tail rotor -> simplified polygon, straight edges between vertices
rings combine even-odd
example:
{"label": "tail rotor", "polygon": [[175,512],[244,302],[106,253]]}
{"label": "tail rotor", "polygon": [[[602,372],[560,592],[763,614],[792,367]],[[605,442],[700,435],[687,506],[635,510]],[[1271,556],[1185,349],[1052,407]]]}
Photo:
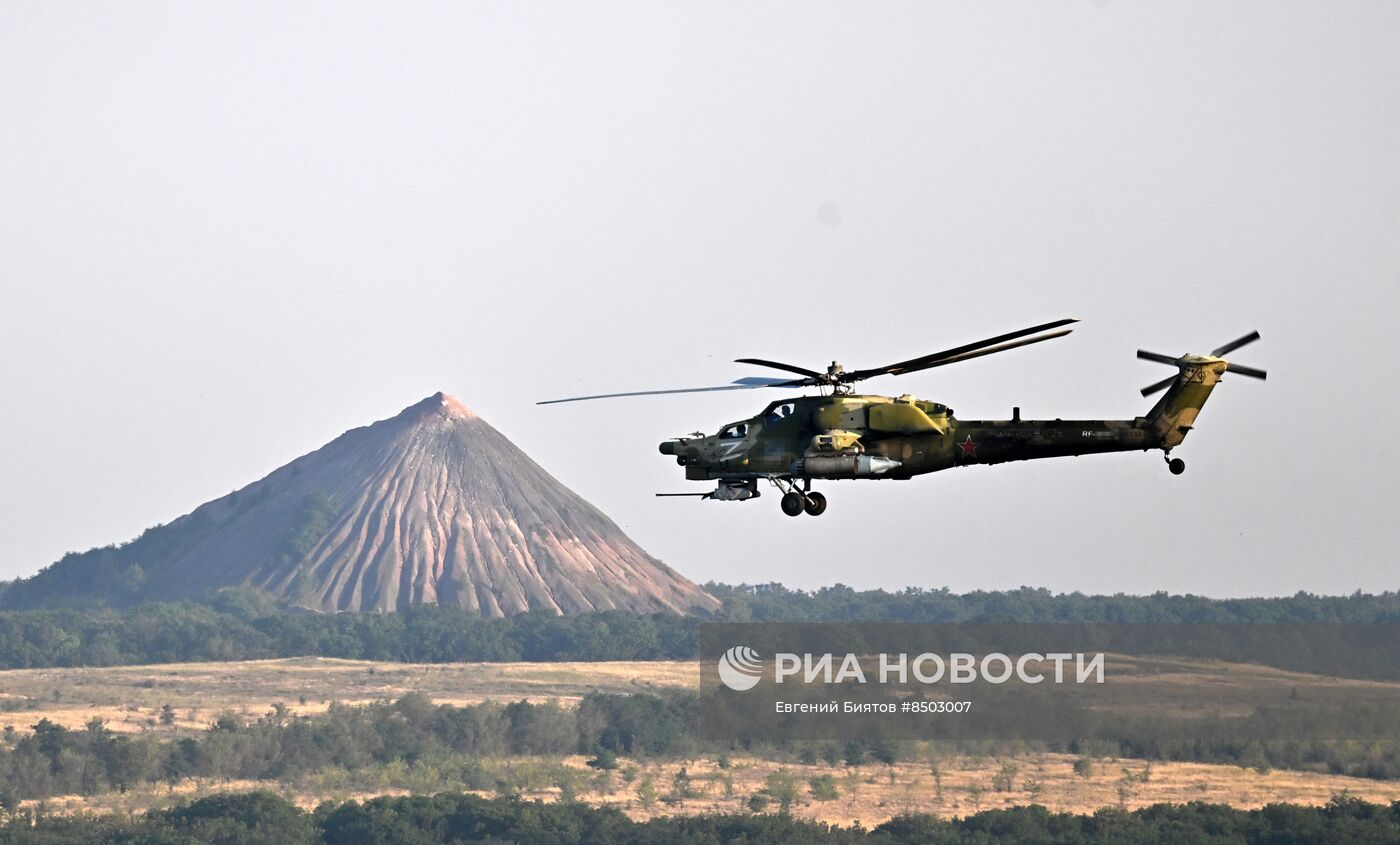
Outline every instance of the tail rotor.
{"label": "tail rotor", "polygon": [[[1184,355],[1179,358],[1139,349],[1137,353],[1138,358],[1181,368],[1187,364],[1201,362],[1201,356]],[[1219,359],[1233,351],[1260,339],[1260,333],[1256,330],[1212,350],[1209,357]],[[1233,363],[1225,362],[1227,372],[1264,380],[1268,375],[1264,370]],[[1175,380],[1177,376],[1172,376],[1141,389],[1142,396],[1148,396],[1168,388]]]}

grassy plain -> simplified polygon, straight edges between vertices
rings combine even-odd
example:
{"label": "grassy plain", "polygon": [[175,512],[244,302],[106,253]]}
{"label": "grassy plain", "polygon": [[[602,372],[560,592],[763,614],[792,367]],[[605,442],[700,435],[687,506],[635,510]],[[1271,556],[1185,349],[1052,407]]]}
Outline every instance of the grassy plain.
{"label": "grassy plain", "polygon": [[[514,758],[491,762],[494,769],[518,779],[523,771],[557,782],[561,769],[572,773],[569,799],[597,806],[613,806],[637,820],[658,816],[751,812],[749,801],[777,774],[795,782],[797,798],[790,810],[793,816],[833,823],[875,825],[902,813],[930,813],[945,817],[967,816],[982,810],[1037,803],[1057,812],[1091,813],[1106,806],[1133,809],[1158,803],[1200,801],[1250,808],[1281,802],[1320,806],[1341,793],[1378,803],[1400,802],[1400,783],[1280,770],[1264,772],[1232,766],[1097,758],[1089,775],[1075,773],[1076,756],[1045,753],[985,757],[953,756],[939,760],[937,776],[925,761],[855,767],[789,764],[748,757],[734,757],[722,769],[711,759],[652,763],[620,759],[621,769],[604,775],[587,768],[583,758]],[[66,796],[35,802],[51,812],[137,812],[216,792],[270,789],[309,809],[326,800],[364,799],[380,795],[466,790],[432,765],[388,765],[360,773],[332,772],[286,782],[232,781],[186,781],[173,787],[141,787],[124,795]],[[559,785],[520,789],[521,797],[555,802],[564,796]],[[837,798],[817,800],[810,781],[830,775]],[[689,785],[683,797],[675,791],[676,775],[683,768]],[[998,791],[994,784],[1012,767],[1011,789]],[[765,812],[778,812],[778,804],[770,801]]]}
{"label": "grassy plain", "polygon": [[[421,692],[438,703],[460,705],[485,701],[556,700],[568,706],[589,692],[631,693],[698,688],[700,670],[693,661],[410,664],[311,657],[268,660],[83,668],[60,668],[0,671],[0,727],[11,725],[22,731],[42,718],[76,729],[95,717],[105,721],[109,730],[121,732],[187,732],[205,729],[221,712],[260,716],[279,703],[300,716],[321,713],[333,702],[352,704],[398,698],[408,692]],[[1243,715],[1261,701],[1281,702],[1344,690],[1384,699],[1400,699],[1400,684],[1302,674],[1268,667],[1179,658],[1110,656],[1107,669],[1114,682],[1104,688],[1098,705],[1124,716],[1188,718],[1207,715]],[[160,725],[160,710],[167,704],[176,710],[174,726]]]}
{"label": "grassy plain", "polygon": [[[569,705],[591,691],[630,693],[697,687],[699,672],[693,661],[569,663],[493,663],[413,664],[312,658],[67,669],[0,670],[0,725],[25,730],[42,718],[75,729],[98,717],[114,732],[186,732],[205,729],[223,711],[259,717],[279,702],[298,715],[322,713],[332,701],[350,704],[397,698],[409,692],[421,692],[441,704],[459,705],[487,701],[556,700]],[[159,715],[167,703],[176,710],[175,725],[161,726]]]}
{"label": "grassy plain", "polygon": [[[920,759],[891,766],[806,765],[747,757],[662,762],[622,760],[620,770],[604,774],[588,768],[582,757],[501,759],[482,763],[526,797],[553,801],[571,797],[591,804],[616,806],[634,818],[715,812],[748,812],[750,798],[769,787],[772,776],[792,784],[798,797],[791,810],[797,816],[831,822],[874,824],[905,811],[954,816],[1018,804],[1039,803],[1057,811],[1090,812],[1105,806],[1138,807],[1160,802],[1211,801],[1252,808],[1273,802],[1321,804],[1340,792],[1384,803],[1400,800],[1400,783],[1279,770],[1264,772],[1234,766],[1097,758],[1089,771],[1075,771],[1076,757],[1060,754],[948,754],[929,744]],[[0,725],[26,730],[42,717],[75,728],[96,717],[116,731],[185,735],[202,730],[224,711],[257,718],[279,703],[298,714],[320,713],[333,701],[356,703],[395,698],[414,690],[442,703],[555,699],[568,705],[590,691],[633,692],[696,688],[699,670],[690,661],[520,664],[407,664],[303,658],[278,660],[75,669],[0,671]],[[356,772],[333,770],[282,782],[183,782],[173,786],[143,786],[124,795],[54,797],[42,803],[54,811],[135,811],[169,804],[183,797],[232,789],[271,788],[308,807],[323,800],[464,788],[451,765],[440,762],[393,763]],[[1172,681],[1185,698],[1192,683],[1274,689],[1280,697],[1301,685],[1351,683],[1259,668],[1157,660],[1116,666],[1118,678],[1137,676],[1159,708],[1176,709],[1186,702],[1162,698],[1163,684]],[[175,724],[162,725],[159,712],[167,703],[175,709]],[[820,800],[810,782],[825,776],[831,779]]]}

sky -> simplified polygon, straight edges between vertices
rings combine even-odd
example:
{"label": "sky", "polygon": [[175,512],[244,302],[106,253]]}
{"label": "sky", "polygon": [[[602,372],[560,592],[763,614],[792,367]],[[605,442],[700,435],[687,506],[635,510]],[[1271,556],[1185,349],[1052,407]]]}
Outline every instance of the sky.
{"label": "sky", "polygon": [[[0,2],[0,579],[30,575],[68,551],[121,542],[249,482],[340,434],[443,390],[461,399],[665,562],[694,580],[875,587],[1274,595],[1396,590],[1400,492],[1400,339],[1400,5],[1391,2],[731,3],[32,3]],[[902,482],[825,482],[830,508],[820,519],[783,517],[774,490],[743,504],[653,497],[697,489],[656,443],[747,417],[781,394],[770,390],[537,406],[537,400],[589,393],[712,385],[766,372],[732,362],[742,356],[866,368],[1071,315],[1083,321],[1062,340],[864,386],[948,403],[963,418],[1134,418],[1152,405],[1136,391],[1170,373],[1134,351],[1205,352],[1255,328],[1264,336],[1232,357],[1270,372],[1268,382],[1226,377],[1180,449],[1187,473],[1171,477],[1158,453],[1130,453],[952,470]]]}

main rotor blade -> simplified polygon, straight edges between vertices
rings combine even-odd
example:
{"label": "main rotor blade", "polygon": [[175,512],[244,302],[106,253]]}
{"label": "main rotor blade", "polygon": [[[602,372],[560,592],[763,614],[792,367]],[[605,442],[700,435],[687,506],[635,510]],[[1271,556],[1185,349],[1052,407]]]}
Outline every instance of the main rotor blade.
{"label": "main rotor blade", "polygon": [[1142,389],[1141,394],[1145,397],[1162,390],[1168,387],[1176,380],[1177,376],[1173,375]]}
{"label": "main rotor blade", "polygon": [[1227,372],[1257,378],[1263,380],[1267,378],[1267,371],[1227,362]]}
{"label": "main rotor blade", "polygon": [[1260,334],[1257,330],[1215,349],[1210,353],[1214,357],[1221,357],[1241,347],[1260,339]]}
{"label": "main rotor blade", "polygon": [[1002,344],[988,348],[965,353],[960,355],[938,359],[901,370],[893,375],[900,375],[912,372],[964,361],[978,357],[1057,338],[1070,334],[1073,330],[1068,329],[1039,336]]}
{"label": "main rotor blade", "polygon": [[1170,356],[1146,351],[1140,349],[1137,353],[1137,358],[1175,366],[1178,362],[1178,359]]}
{"label": "main rotor blade", "polygon": [[[964,360],[969,357],[966,353],[992,345],[999,344],[1029,335],[1077,322],[1074,317],[1059,320],[933,353],[886,366],[850,372],[843,375],[842,380],[846,382],[855,381],[883,374],[896,375],[928,368],[935,361],[954,358]],[[1068,332],[1053,335],[1057,337]]]}
{"label": "main rotor blade", "polygon": [[789,364],[761,359],[749,358],[736,359],[736,363],[742,363],[751,364],[773,368],[806,376],[818,379],[824,379],[824,375],[813,370]]}
{"label": "main rotor blade", "polygon": [[808,386],[806,380],[786,380],[757,377],[749,377],[724,386],[611,393],[542,401],[535,403],[539,405],[610,398],[723,391],[753,389],[771,387],[789,387]]}

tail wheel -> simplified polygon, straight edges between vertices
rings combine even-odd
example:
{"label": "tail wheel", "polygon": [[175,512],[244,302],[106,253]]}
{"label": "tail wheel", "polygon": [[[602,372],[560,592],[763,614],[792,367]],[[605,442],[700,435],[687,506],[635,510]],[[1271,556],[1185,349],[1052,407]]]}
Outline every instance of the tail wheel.
{"label": "tail wheel", "polygon": [[783,512],[788,516],[795,517],[803,513],[805,504],[803,496],[799,493],[795,492],[788,492],[782,498],[780,503]]}
{"label": "tail wheel", "polygon": [[825,512],[827,505],[827,500],[825,496],[819,492],[811,492],[807,494],[804,505],[805,513],[812,516],[818,516]]}
{"label": "tail wheel", "polygon": [[1185,461],[1179,458],[1169,459],[1168,463],[1169,471],[1174,475],[1181,475],[1185,470]]}

